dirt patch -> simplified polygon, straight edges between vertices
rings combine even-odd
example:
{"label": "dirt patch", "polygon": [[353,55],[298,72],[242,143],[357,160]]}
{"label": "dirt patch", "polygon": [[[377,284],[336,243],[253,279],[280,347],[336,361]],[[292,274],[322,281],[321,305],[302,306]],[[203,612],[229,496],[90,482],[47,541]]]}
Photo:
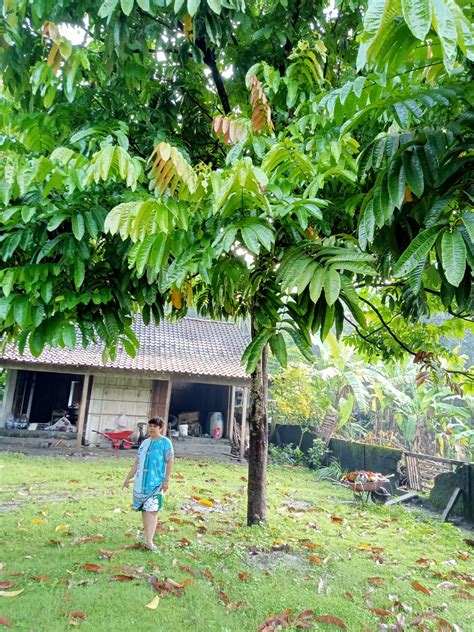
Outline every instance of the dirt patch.
{"label": "dirt patch", "polygon": [[262,570],[274,570],[284,568],[296,569],[300,570],[309,568],[308,563],[304,555],[288,550],[278,550],[276,551],[260,551],[250,552],[247,559],[247,564],[254,568]]}

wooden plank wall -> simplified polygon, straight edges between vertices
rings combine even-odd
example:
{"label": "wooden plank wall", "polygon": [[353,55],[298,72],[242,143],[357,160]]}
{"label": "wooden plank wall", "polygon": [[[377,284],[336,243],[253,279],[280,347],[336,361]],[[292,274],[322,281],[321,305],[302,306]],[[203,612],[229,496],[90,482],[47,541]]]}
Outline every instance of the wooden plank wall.
{"label": "wooden plank wall", "polygon": [[172,385],[170,381],[157,380],[153,380],[150,410],[150,417],[160,417],[166,422],[162,433],[166,434],[167,430],[167,424]]}

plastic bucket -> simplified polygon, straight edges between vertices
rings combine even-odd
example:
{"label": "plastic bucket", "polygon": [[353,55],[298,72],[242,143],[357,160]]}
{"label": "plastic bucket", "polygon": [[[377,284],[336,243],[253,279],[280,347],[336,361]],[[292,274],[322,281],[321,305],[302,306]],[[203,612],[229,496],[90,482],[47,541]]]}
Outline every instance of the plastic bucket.
{"label": "plastic bucket", "polygon": [[188,424],[179,424],[178,426],[179,436],[183,437],[187,437],[188,435]]}

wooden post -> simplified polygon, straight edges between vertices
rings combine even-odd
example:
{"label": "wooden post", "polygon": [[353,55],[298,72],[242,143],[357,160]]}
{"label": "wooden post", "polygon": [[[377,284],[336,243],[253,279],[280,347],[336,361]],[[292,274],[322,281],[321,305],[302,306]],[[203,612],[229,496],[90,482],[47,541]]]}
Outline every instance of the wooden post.
{"label": "wooden post", "polygon": [[227,430],[227,437],[232,444],[233,431],[234,427],[235,401],[235,386],[229,386],[229,395],[228,412],[227,419],[228,417]]}
{"label": "wooden post", "polygon": [[77,428],[77,437],[76,441],[77,447],[81,447],[82,443],[82,438],[85,420],[86,415],[87,401],[88,394],[89,388],[90,374],[85,374],[84,379],[81,397],[81,401],[78,419]]}
{"label": "wooden post", "polygon": [[244,458],[245,448],[247,429],[247,420],[248,398],[248,389],[246,386],[243,390],[242,413],[241,429],[240,446],[240,459]]}
{"label": "wooden post", "polygon": [[443,513],[441,518],[442,522],[447,521],[451,512],[462,493],[462,488],[456,487],[453,492],[449,500]]}

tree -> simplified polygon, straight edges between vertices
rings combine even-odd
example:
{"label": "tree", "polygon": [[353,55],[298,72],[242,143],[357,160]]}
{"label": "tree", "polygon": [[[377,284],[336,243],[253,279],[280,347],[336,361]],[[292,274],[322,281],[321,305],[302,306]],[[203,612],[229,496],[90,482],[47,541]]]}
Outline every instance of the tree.
{"label": "tree", "polygon": [[[404,315],[416,318],[426,307],[426,290],[439,295],[443,308],[465,318],[470,312],[473,225],[467,164],[473,150],[468,93],[472,40],[462,7],[453,0],[413,3],[371,0],[366,10],[342,4],[332,16],[324,3],[295,1],[244,4],[241,0],[179,0],[163,7],[152,0],[105,0],[97,11],[95,3],[7,1],[3,6],[1,66],[3,71],[1,186],[3,227],[0,312],[2,334],[39,356],[45,344],[75,346],[77,322],[84,345],[103,338],[111,355],[120,343],[132,355],[138,344],[129,326],[137,309],[146,320],[183,316],[191,303],[203,314],[220,318],[251,317],[252,340],[242,359],[252,376],[248,516],[249,525],[264,521],[267,447],[267,346],[284,366],[287,354],[283,332],[289,334],[309,358],[312,332],[324,339],[334,324],[338,336],[349,314],[362,334],[367,324],[359,299],[359,287],[397,279],[390,296]],[[81,42],[72,45],[65,24],[78,26]]]}

